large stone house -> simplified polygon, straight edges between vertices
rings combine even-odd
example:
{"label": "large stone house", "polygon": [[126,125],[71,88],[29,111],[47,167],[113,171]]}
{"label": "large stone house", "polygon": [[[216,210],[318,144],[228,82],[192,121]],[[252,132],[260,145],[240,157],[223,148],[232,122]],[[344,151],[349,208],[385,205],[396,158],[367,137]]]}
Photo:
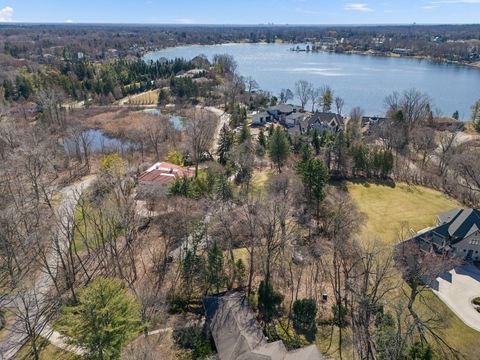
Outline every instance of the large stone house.
{"label": "large stone house", "polygon": [[416,235],[407,241],[413,241],[417,243],[423,251],[441,253],[447,253],[451,255],[459,257],[468,261],[471,260],[475,261],[480,260],[480,209],[454,209],[437,215],[437,226],[421,232]]}
{"label": "large stone house", "polygon": [[297,350],[288,351],[282,341],[278,341],[269,343],[263,333],[260,325],[257,321],[255,314],[251,309],[244,293],[240,291],[234,291],[218,295],[205,297],[203,303],[206,313],[207,323],[209,327],[217,349],[218,356],[220,360],[323,360],[324,358],[314,344]]}
{"label": "large stone house", "polygon": [[307,133],[312,130],[316,129],[319,133],[326,132],[336,134],[344,129],[345,125],[345,119],[340,115],[335,113],[325,112],[316,112],[298,124],[301,133]]}
{"label": "large stone house", "polygon": [[281,104],[269,107],[264,111],[259,112],[253,115],[252,124],[258,126],[265,125],[266,123],[276,121],[286,126],[292,123],[296,117],[295,115],[299,113],[300,108],[294,105],[288,104]]}

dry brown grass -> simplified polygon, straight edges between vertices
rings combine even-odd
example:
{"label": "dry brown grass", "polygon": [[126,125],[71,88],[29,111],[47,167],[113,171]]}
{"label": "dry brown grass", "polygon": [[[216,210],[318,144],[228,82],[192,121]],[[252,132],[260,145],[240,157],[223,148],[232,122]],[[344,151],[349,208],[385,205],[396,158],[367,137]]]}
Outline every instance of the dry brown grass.
{"label": "dry brown grass", "polygon": [[97,108],[93,109],[78,110],[75,114],[85,127],[100,128],[115,136],[119,136],[132,131],[145,129],[145,126],[159,118],[143,112],[142,110],[127,108],[112,108],[100,109]]}
{"label": "dry brown grass", "polygon": [[125,98],[121,99],[119,102],[120,104],[133,105],[156,105],[158,102],[159,90],[157,89],[134,95],[130,95]]}

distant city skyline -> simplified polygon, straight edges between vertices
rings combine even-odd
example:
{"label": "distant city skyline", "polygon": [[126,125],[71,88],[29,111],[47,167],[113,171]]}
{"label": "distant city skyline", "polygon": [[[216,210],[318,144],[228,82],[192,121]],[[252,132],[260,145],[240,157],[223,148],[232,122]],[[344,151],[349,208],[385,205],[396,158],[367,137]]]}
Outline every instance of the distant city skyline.
{"label": "distant city skyline", "polygon": [[346,24],[366,25],[371,24],[463,24],[480,22],[480,0],[383,0],[341,1],[309,0],[243,0],[239,1],[217,0],[178,0],[174,1],[160,0],[95,0],[0,0],[0,22],[91,23],[171,24],[307,24],[311,25]]}

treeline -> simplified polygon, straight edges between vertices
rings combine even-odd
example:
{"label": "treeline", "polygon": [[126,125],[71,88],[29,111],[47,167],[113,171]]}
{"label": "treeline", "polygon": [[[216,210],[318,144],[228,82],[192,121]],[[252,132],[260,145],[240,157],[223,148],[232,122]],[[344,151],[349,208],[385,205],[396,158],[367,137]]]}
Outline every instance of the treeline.
{"label": "treeline", "polygon": [[107,96],[118,99],[128,95],[146,91],[156,87],[155,81],[159,79],[167,79],[173,77],[179,73],[193,69],[195,65],[190,61],[179,59],[164,61],[146,62],[140,59],[134,61],[120,60],[104,64],[96,64],[92,62],[83,60],[75,61],[66,61],[52,70],[44,71],[39,71],[33,74],[19,74],[14,81],[6,78],[3,82],[3,92],[5,99],[9,101],[26,100],[32,100],[35,92],[46,85],[59,87],[69,97],[76,100],[84,100],[90,97]]}
{"label": "treeline", "polygon": [[11,24],[3,27],[0,44],[3,44],[3,52],[16,58],[27,58],[42,62],[48,61],[45,54],[70,59],[77,57],[78,53],[96,60],[106,60],[113,57],[138,56],[149,50],[161,47],[166,47],[184,44],[213,44],[244,41],[257,42],[273,42],[277,40],[294,43],[304,42],[309,39],[318,39],[326,37],[344,38],[341,50],[367,50],[390,51],[395,48],[408,48],[433,57],[440,57],[469,59],[468,55],[478,55],[478,43],[473,50],[472,45],[464,40],[480,40],[480,27],[476,25],[439,25],[359,26],[206,26],[165,25],[161,26],[105,26],[67,25],[16,26]]}

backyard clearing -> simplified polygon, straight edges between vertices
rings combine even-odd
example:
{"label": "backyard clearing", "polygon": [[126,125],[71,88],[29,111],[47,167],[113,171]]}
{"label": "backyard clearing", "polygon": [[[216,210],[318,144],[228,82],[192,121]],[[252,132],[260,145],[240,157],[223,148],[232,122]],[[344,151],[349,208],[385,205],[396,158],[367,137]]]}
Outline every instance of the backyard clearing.
{"label": "backyard clearing", "polygon": [[[417,231],[435,224],[436,215],[440,212],[462,206],[458,202],[446,196],[442,193],[428,188],[401,183],[390,186],[375,184],[348,183],[347,187],[349,194],[359,210],[367,216],[364,229],[361,235],[363,240],[377,238],[391,249],[398,237],[398,232],[404,222]],[[442,316],[442,323],[438,331],[448,344],[457,350],[467,359],[478,359],[478,341],[480,337],[480,333],[467,325],[441,300],[431,290],[425,290],[421,295],[421,301],[417,302],[416,307],[417,312],[425,318],[430,317],[433,312]],[[394,305],[404,296],[400,288],[395,297],[386,300]],[[408,285],[404,284],[404,290],[409,291]]]}
{"label": "backyard clearing", "polygon": [[416,231],[435,225],[436,215],[441,212],[455,208],[461,207],[461,204],[440,192],[421,186],[414,186],[403,183],[392,185],[348,183],[348,192],[360,211],[366,215],[367,219],[363,233],[363,238],[369,239],[378,238],[383,242],[393,245],[398,239],[399,231],[405,226]]}

